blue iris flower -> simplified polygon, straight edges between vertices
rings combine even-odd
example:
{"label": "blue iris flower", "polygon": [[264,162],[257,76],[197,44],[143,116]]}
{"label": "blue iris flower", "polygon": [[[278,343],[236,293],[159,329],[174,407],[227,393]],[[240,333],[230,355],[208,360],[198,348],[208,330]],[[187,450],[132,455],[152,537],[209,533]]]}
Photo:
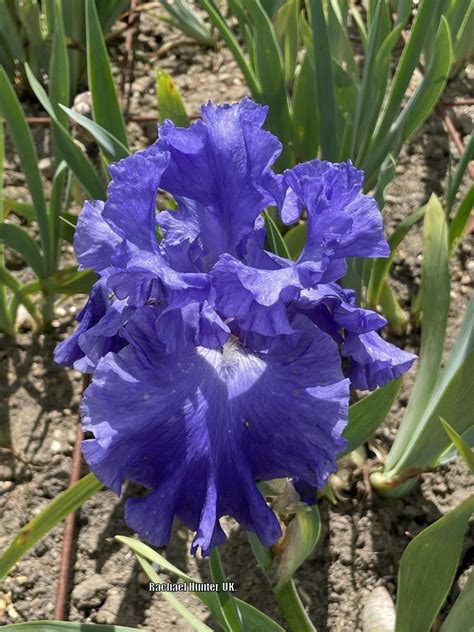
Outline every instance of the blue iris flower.
{"label": "blue iris flower", "polygon": [[[98,478],[119,494],[125,480],[138,482],[151,491],[145,496],[126,501],[126,522],[154,546],[166,545],[175,516],[196,532],[192,549],[200,547],[204,555],[226,538],[218,519],[230,514],[246,529],[255,532],[265,546],[274,543],[281,535],[279,523],[257,488],[256,481],[291,476],[315,487],[323,487],[346,441],[341,437],[348,418],[349,387],[373,389],[399,376],[411,366],[415,357],[387,343],[375,333],[387,323],[379,314],[356,307],[354,293],[336,284],[346,271],[345,257],[386,257],[389,251],[376,201],[361,193],[363,174],[349,163],[335,164],[314,160],[277,175],[270,169],[282,149],[278,139],[262,128],[268,109],[246,99],[235,105],[203,106],[201,119],[185,130],[165,121],[154,145],[110,166],[111,181],[106,202],[86,203],[77,223],[75,248],[81,268],[92,268],[98,276],[75,333],[56,348],[56,361],[93,374],[82,403],[83,428],[95,437],[83,441],[83,455]],[[296,263],[264,250],[265,232],[261,213],[269,204],[278,207],[283,223],[295,223],[304,209],[307,219],[307,242]],[[178,209],[155,213],[158,190],[165,190],[175,198]],[[349,359],[347,376],[343,374],[341,354]]]}

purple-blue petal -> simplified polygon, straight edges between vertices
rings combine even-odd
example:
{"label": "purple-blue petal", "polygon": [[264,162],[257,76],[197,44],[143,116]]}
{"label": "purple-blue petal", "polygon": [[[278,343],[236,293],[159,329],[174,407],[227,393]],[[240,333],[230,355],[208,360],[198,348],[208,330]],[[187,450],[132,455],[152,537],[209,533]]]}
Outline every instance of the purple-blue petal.
{"label": "purple-blue petal", "polygon": [[284,173],[285,181],[294,194],[287,194],[287,203],[292,202],[290,212],[283,207],[284,219],[294,219],[296,215],[295,206],[295,197],[307,213],[307,240],[301,256],[301,260],[342,259],[346,257],[381,257],[389,255],[389,246],[384,238],[382,217],[374,199],[362,193],[363,173],[353,167],[351,163],[331,163],[324,161],[316,160],[296,166]]}
{"label": "purple-blue petal", "polygon": [[128,502],[127,517],[140,535],[157,546],[166,544],[174,514],[197,532],[195,544],[206,553],[222,536],[218,522],[221,516],[231,514],[247,529],[255,531],[263,543],[268,545],[276,541],[281,533],[278,522],[256,488],[255,480],[297,475],[320,487],[335,466],[335,454],[345,446],[341,433],[347,420],[348,382],[342,376],[337,345],[304,317],[299,316],[292,325],[303,332],[298,346],[268,355],[247,352],[235,338],[218,349],[199,347],[181,354],[157,354],[153,365],[144,365],[139,356],[129,347],[118,354],[108,354],[99,364],[83,401],[84,429],[94,433],[94,438],[84,441],[83,450],[90,467],[102,481],[118,493],[125,480],[133,480],[152,490],[145,498]]}
{"label": "purple-blue petal", "polygon": [[377,387],[385,385],[390,381],[397,378],[410,369],[416,358],[413,354],[404,351],[382,339],[377,333],[372,332],[359,335],[348,333],[342,348],[343,355],[350,358],[349,371],[349,376],[354,387],[363,390],[373,390]]}

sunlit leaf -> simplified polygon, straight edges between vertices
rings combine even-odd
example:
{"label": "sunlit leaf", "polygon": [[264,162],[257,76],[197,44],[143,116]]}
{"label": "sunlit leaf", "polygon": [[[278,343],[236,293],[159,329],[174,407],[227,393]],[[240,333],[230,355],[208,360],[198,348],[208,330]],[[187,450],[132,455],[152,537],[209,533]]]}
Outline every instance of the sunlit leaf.
{"label": "sunlit leaf", "polygon": [[441,418],[441,422],[446,432],[461,456],[463,457],[470,469],[472,474],[474,474],[474,453],[470,446],[465,442],[460,434],[456,432],[452,426],[445,420]]}
{"label": "sunlit leaf", "polygon": [[184,104],[180,94],[171,76],[161,68],[157,68],[156,75],[156,93],[158,110],[160,121],[164,121],[165,119],[169,119],[177,126],[184,127],[188,127],[190,122],[186,112]]}
{"label": "sunlit leaf", "polygon": [[434,619],[441,608],[451,587],[459,561],[468,521],[474,511],[474,496],[472,496],[415,537],[408,545],[401,559],[398,581],[398,588],[396,610],[396,632],[405,632],[412,630],[419,632],[429,632]]}
{"label": "sunlit leaf", "polygon": [[86,0],[86,37],[88,78],[92,99],[92,108],[94,120],[119,140],[124,147],[128,148],[127,131],[113,81],[110,63],[94,0]]}
{"label": "sunlit leaf", "polygon": [[371,437],[384,421],[390,410],[398,394],[401,384],[401,379],[390,381],[387,385],[377,389],[354,404],[349,407],[349,417],[348,424],[345,429],[343,435],[348,442],[347,448],[337,456],[340,458],[351,452],[367,441]]}

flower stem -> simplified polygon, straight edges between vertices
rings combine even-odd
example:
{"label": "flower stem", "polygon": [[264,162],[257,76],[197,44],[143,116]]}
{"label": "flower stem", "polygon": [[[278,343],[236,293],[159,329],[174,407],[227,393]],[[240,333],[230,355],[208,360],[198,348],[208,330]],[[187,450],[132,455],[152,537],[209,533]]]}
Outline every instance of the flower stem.
{"label": "flower stem", "polygon": [[302,603],[292,579],[281,586],[274,589],[275,594],[281,611],[287,622],[292,632],[316,632],[316,628],[311,621]]}

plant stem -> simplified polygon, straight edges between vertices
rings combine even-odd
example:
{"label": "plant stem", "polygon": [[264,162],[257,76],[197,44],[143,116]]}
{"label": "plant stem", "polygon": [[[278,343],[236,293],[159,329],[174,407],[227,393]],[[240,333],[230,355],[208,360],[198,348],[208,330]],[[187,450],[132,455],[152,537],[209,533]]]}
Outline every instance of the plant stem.
{"label": "plant stem", "polygon": [[52,327],[52,321],[54,318],[54,296],[50,294],[43,293],[42,300],[42,307],[43,329],[45,331],[50,331]]}
{"label": "plant stem", "polygon": [[274,589],[275,594],[281,611],[287,622],[292,632],[316,632],[316,628],[311,621],[302,603],[292,579],[284,584],[279,588]]}

